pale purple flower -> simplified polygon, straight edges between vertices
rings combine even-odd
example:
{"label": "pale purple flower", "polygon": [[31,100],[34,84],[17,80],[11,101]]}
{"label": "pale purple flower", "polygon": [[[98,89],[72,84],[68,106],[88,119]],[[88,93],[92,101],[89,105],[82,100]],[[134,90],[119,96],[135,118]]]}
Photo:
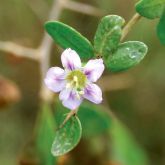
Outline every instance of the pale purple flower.
{"label": "pale purple flower", "polygon": [[84,98],[96,104],[98,104],[102,102],[102,92],[100,88],[95,84],[93,83],[95,82],[99,79],[102,74],[104,70],[104,66],[103,61],[102,59],[97,59],[89,60],[85,66],[82,66],[80,58],[78,54],[73,50],[69,48],[64,51],[61,56],[61,59],[64,70],[58,67],[53,67],[49,69],[46,75],[46,77],[44,81],[47,87],[54,92],[60,92],[59,97],[59,98],[64,106],[72,110],[75,110],[80,105]]}

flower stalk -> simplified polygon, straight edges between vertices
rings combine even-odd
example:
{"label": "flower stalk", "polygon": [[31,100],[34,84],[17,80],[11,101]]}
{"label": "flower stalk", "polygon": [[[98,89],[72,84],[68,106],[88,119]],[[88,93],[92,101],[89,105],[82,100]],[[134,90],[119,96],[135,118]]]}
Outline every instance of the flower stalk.
{"label": "flower stalk", "polygon": [[66,117],[63,122],[59,127],[59,129],[61,129],[71,117],[77,114],[79,108],[76,109],[71,111],[70,111]]}
{"label": "flower stalk", "polygon": [[137,13],[136,13],[126,25],[123,29],[123,31],[122,36],[120,41],[123,41],[124,39],[131,30],[134,25],[143,17]]}

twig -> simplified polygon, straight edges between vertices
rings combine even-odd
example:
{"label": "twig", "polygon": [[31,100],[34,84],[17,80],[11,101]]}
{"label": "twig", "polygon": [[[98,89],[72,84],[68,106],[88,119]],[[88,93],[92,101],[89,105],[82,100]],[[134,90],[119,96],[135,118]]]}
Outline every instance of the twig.
{"label": "twig", "polygon": [[[50,56],[50,52],[52,47],[52,41],[45,31],[43,38],[41,42],[41,44],[38,49],[28,48],[12,42],[8,41],[0,41],[0,51],[4,51],[5,52],[15,54],[13,55],[17,56],[30,59],[33,60],[40,60],[41,63],[45,63],[43,68],[42,69],[42,73],[44,73],[44,75],[48,67],[46,67],[46,64],[48,64],[49,58],[45,57],[48,56]],[[57,0],[53,2],[53,7],[48,18],[48,20],[54,19],[57,20],[59,19],[61,11],[65,8],[73,11],[83,13],[89,15],[100,16],[103,14],[102,11],[92,6],[81,3],[76,2],[72,2],[69,0]],[[41,58],[39,57],[42,56]]]}
{"label": "twig", "polygon": [[123,40],[127,35],[135,24],[143,17],[141,16],[137,13],[136,13],[126,25],[123,29],[123,33],[121,39],[122,42]]}
{"label": "twig", "polygon": [[[41,45],[39,48],[41,57],[40,58],[40,63],[41,79],[43,80],[47,71],[49,67],[50,56],[51,54],[51,50],[53,42],[51,38],[50,38],[46,32],[45,32],[42,40]],[[48,19],[49,20],[53,19],[58,20],[62,11],[64,8],[64,7],[62,2],[66,2],[70,0],[54,0],[54,2],[50,13]],[[41,85],[40,96],[42,100],[49,101],[53,100],[52,99],[52,92],[46,88],[42,80]]]}
{"label": "twig", "polygon": [[89,15],[96,16],[100,16],[104,15],[104,12],[97,8],[89,5],[78,2],[70,1],[66,3],[63,3],[64,7],[67,9],[77,12]]}
{"label": "twig", "polygon": [[[27,6],[29,9],[34,15],[38,20],[40,25],[44,24],[43,23],[44,20],[45,22],[45,16],[42,16],[44,15],[40,12],[42,12],[40,8],[36,8],[34,4],[36,2],[32,1],[24,1],[24,2]],[[44,6],[44,8],[46,11],[48,7],[49,9],[49,6],[47,2],[48,1],[41,1],[40,4],[40,6]]]}
{"label": "twig", "polygon": [[0,41],[0,50],[5,52],[14,54],[16,56],[27,58],[33,60],[37,60],[38,62],[39,58],[39,51],[37,49],[29,48],[23,46],[7,41]]}

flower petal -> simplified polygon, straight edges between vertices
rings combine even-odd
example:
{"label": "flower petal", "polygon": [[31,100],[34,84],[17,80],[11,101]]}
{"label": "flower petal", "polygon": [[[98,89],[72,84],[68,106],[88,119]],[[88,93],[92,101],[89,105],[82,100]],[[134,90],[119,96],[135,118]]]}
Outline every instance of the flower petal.
{"label": "flower petal", "polygon": [[69,48],[67,49],[62,53],[61,58],[62,63],[63,67],[69,70],[74,70],[80,68],[81,68],[81,61],[79,56],[76,52],[76,51],[73,50]]}
{"label": "flower petal", "polygon": [[65,100],[69,98],[70,94],[72,91],[73,90],[69,88],[65,88],[60,92],[59,97],[60,100]]}
{"label": "flower petal", "polygon": [[84,73],[91,82],[95,82],[99,79],[102,74],[104,70],[104,66],[103,61],[102,59],[96,59],[94,60],[89,60],[85,66],[84,69]]}
{"label": "flower petal", "polygon": [[85,89],[84,91],[85,93],[83,97],[96,104],[98,104],[102,102],[102,92],[100,88],[100,86],[99,88],[96,84],[90,83],[92,84],[88,84]]}
{"label": "flower petal", "polygon": [[58,67],[53,67],[49,69],[46,75],[46,79],[45,77],[44,81],[47,87],[51,90],[55,92],[59,92],[60,91],[64,88],[66,83],[65,80],[65,71],[62,69]]}
{"label": "flower petal", "polygon": [[66,107],[72,110],[75,110],[81,103],[83,99],[81,98],[83,97],[78,98],[77,94],[76,96],[76,91],[70,89],[64,88],[66,89],[62,90],[59,97],[60,97],[60,100],[62,100],[62,104]]}

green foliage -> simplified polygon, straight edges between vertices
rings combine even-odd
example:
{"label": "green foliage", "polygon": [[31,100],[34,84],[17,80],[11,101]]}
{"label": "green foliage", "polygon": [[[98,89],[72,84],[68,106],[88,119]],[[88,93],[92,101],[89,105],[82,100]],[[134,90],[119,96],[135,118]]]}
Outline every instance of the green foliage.
{"label": "green foliage", "polygon": [[42,105],[43,107],[42,106],[40,117],[38,121],[37,130],[37,149],[40,157],[41,163],[43,165],[55,165],[55,157],[53,157],[50,151],[53,141],[55,134],[55,126],[56,126],[54,118],[50,108],[49,105],[47,105],[46,103]]}
{"label": "green foliage", "polygon": [[138,145],[128,130],[117,120],[113,120],[112,127],[110,131],[111,141],[112,139],[112,146],[111,144],[112,150],[112,159],[120,164],[125,165],[148,165],[149,163],[145,153]]}
{"label": "green foliage", "polygon": [[[79,106],[78,116],[81,122],[83,130],[82,132],[82,136],[85,138],[95,137],[96,136],[106,132],[110,129],[111,121],[111,120],[107,114],[103,111],[102,111],[101,107],[85,101]],[[65,113],[68,112],[68,109],[64,107],[61,103],[61,102],[56,101],[55,104],[56,109],[55,116],[56,122],[60,125],[64,119],[65,118],[63,114],[67,114]]]}
{"label": "green foliage", "polygon": [[144,57],[147,52],[147,46],[144,44],[140,42],[136,41],[130,41],[125,43],[119,44],[122,33],[122,25],[123,27],[125,21],[122,17],[115,15],[110,15],[103,17],[99,25],[94,38],[94,48],[96,55],[97,56],[98,56],[102,55],[105,63],[107,67],[108,68],[112,71],[121,71],[126,70],[134,66],[140,62]]}
{"label": "green foliage", "polygon": [[[89,140],[89,144],[92,148],[93,147],[95,146],[95,150],[97,150],[102,149],[104,142],[101,141],[103,140],[97,137],[101,137],[101,135],[108,136],[109,141],[107,144],[106,142],[107,150],[109,147],[111,155],[110,153],[109,158],[109,159],[124,165],[132,165],[132,161],[134,165],[148,165],[148,160],[146,155],[142,148],[137,144],[129,131],[112,115],[111,115],[105,107],[91,104],[92,103],[84,102],[80,107],[79,112],[78,110],[78,115],[81,121],[83,129],[83,137],[84,139]],[[61,114],[62,114],[67,111],[66,110],[59,102],[56,102],[56,118],[59,118]],[[67,132],[67,137],[72,131],[68,127],[65,131],[61,130],[61,134]],[[57,141],[56,147],[57,147],[59,143],[61,146],[61,142],[66,143],[66,138],[62,138],[60,143],[58,142]],[[91,141],[95,143],[97,144],[91,144]],[[75,134],[70,137],[74,138]]]}
{"label": "green foliage", "polygon": [[137,41],[131,41],[127,42],[120,44],[118,48],[113,54],[113,55],[108,57],[108,58],[105,62],[107,67],[112,71],[121,71],[126,70],[136,65],[143,59],[146,54],[148,49],[146,45],[144,43]]}
{"label": "green foliage", "polygon": [[[47,22],[45,25],[46,30],[59,45],[64,48],[71,48],[78,52],[81,58],[91,58],[94,56],[94,50],[97,56],[103,55],[103,58],[106,65],[111,71],[121,71],[126,70],[136,65],[143,59],[147,52],[147,47],[144,43],[136,41],[131,41],[120,44],[120,40],[122,33],[122,27],[125,21],[122,17],[114,15],[110,15],[104,17],[101,21],[96,32],[94,39],[94,49],[88,40],[82,36],[72,28],[62,23],[56,21],[52,22]],[[82,122],[84,130],[83,137],[87,139],[110,132],[112,137],[119,136],[115,133],[118,133],[118,131],[111,131],[111,122],[114,127],[114,130],[117,130],[116,121],[111,114],[110,116],[104,108],[105,107],[99,107],[92,104],[87,103],[83,103],[80,107],[78,114]],[[81,138],[82,132],[81,124],[77,116],[72,116],[65,124],[56,131],[54,140],[51,151],[54,156],[59,156],[65,154],[73,149],[77,145]],[[56,106],[57,110],[55,114],[55,120],[60,126],[64,119],[63,112],[66,112],[66,108],[65,108],[60,104],[56,101]],[[119,157],[124,157],[124,162],[121,163],[126,164],[127,160],[127,153],[123,153],[122,150],[120,154],[119,152]],[[115,150],[117,146],[118,148],[118,143],[122,145],[120,137],[114,141],[115,145]],[[128,140],[130,139],[129,134],[124,132],[124,138],[128,136]],[[134,143],[129,145],[136,150]],[[139,158],[135,156],[135,161]],[[134,160],[134,155],[133,158],[131,156],[131,160]],[[123,149],[126,149],[125,145]]]}
{"label": "green foliage", "polygon": [[157,34],[161,42],[161,43],[165,45],[165,9],[161,17],[161,18],[157,27]]}
{"label": "green foliage", "polygon": [[121,29],[124,24],[125,20],[121,17],[116,15],[109,15],[104,17],[103,17],[97,29],[94,39],[94,49],[97,57],[98,56],[102,55],[101,56],[105,57],[109,56],[112,51],[116,49],[120,41],[120,40],[122,33],[122,29]]}
{"label": "green foliage", "polygon": [[141,15],[149,19],[152,19],[161,17],[162,14],[165,6],[165,0],[140,0],[136,5],[136,11]]}
{"label": "green foliage", "polygon": [[81,121],[83,130],[83,137],[88,138],[95,137],[102,134],[106,132],[110,129],[111,123],[111,118],[103,111],[102,111],[101,107],[99,107],[96,105],[90,103],[84,102],[83,103],[79,109],[78,115]]}
{"label": "green foliage", "polygon": [[52,147],[52,154],[55,156],[59,156],[65,154],[70,151],[77,145],[80,140],[82,132],[81,124],[77,116],[72,116],[66,123],[63,127],[56,131],[56,133],[54,141]]}
{"label": "green foliage", "polygon": [[56,21],[50,21],[45,24],[45,28],[46,30],[49,34],[54,40],[57,44],[59,44],[62,48],[67,49],[65,48],[70,48],[74,50],[79,54],[81,58],[86,59],[92,58],[94,55],[93,48],[90,42],[78,32],[76,30],[69,26],[60,22]]}

